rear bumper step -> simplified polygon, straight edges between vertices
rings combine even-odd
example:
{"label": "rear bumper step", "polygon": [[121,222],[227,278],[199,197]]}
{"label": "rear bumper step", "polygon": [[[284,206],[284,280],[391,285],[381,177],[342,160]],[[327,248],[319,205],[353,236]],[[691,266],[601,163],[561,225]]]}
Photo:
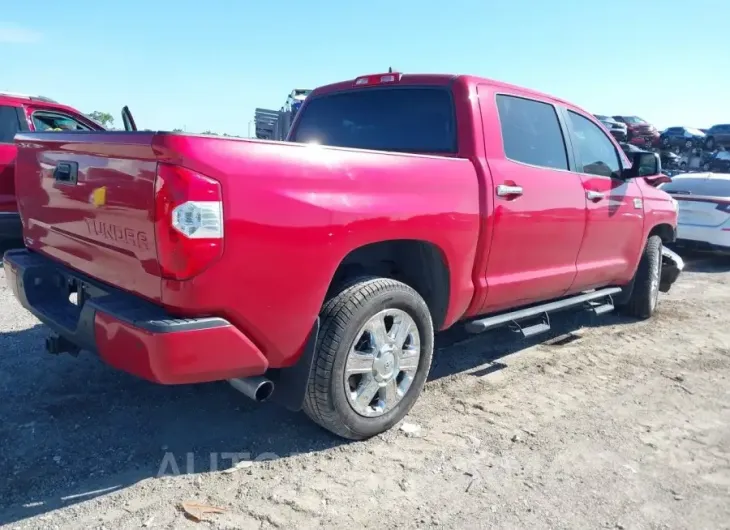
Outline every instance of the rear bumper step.
{"label": "rear bumper step", "polygon": [[[555,312],[579,306],[585,306],[596,314],[603,314],[614,309],[612,296],[623,291],[618,287],[610,287],[542,304],[483,318],[468,322],[465,326],[467,331],[471,333],[479,333],[490,329],[509,324],[518,332],[527,337],[548,331],[550,327],[549,314]],[[521,326],[519,322],[540,317],[540,322],[530,326]],[[601,300],[603,303],[594,303]]]}
{"label": "rear bumper step", "polygon": [[75,272],[52,260],[25,249],[7,251],[3,258],[7,283],[22,305],[57,334],[46,342],[46,347],[52,353],[90,351],[96,353],[111,366],[151,381],[164,384],[197,383],[260,375],[267,371],[268,362],[260,350],[239,330],[225,319],[214,317],[185,319],[171,316],[158,306]]}

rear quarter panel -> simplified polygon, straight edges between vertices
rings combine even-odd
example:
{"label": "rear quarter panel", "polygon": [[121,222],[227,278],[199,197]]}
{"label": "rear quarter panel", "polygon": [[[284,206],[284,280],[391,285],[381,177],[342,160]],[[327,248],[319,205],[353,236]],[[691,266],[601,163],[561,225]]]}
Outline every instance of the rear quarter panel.
{"label": "rear quarter panel", "polygon": [[196,304],[200,311],[221,314],[246,331],[268,357],[272,367],[292,365],[306,341],[336,269],[349,252],[369,243],[387,240],[412,239],[433,243],[440,249],[450,273],[450,302],[446,319],[448,324],[462,316],[473,296],[471,276],[479,230],[479,188],[474,166],[468,159],[385,153],[283,143],[165,135],[157,146],[159,153],[184,153],[177,162],[221,181],[224,190],[225,246],[223,258],[195,280],[184,283],[168,281],[163,286],[163,304],[174,310]]}

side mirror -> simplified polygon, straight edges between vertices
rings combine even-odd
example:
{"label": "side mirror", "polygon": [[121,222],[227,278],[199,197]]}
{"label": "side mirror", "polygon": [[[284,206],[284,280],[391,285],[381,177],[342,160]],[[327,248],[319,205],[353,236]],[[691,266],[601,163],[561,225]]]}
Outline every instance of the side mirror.
{"label": "side mirror", "polygon": [[641,177],[653,177],[661,175],[661,161],[658,154],[651,152],[638,152],[636,153],[632,153],[630,157],[632,164],[630,168],[625,169],[622,173],[622,177],[625,179],[629,179]]}

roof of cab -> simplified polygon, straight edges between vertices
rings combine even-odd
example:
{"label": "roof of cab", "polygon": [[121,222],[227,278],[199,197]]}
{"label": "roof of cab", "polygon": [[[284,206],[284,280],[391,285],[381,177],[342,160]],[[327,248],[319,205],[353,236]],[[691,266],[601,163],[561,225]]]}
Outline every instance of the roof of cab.
{"label": "roof of cab", "polygon": [[41,96],[30,95],[8,92],[0,89],[0,105],[15,106],[31,105],[35,107],[41,107],[51,109],[62,110],[76,114],[81,114],[78,110],[66,105],[61,104],[49,98]]}
{"label": "roof of cab", "polygon": [[[397,85],[425,85],[446,86],[457,80],[471,86],[483,84],[542,99],[566,106],[578,108],[574,104],[556,97],[538,91],[492,79],[468,75],[440,74],[404,74],[397,72],[390,72],[396,75],[401,75]],[[363,75],[350,80],[330,84],[319,87],[312,92],[311,96],[316,96],[326,93],[351,89],[362,88],[354,84],[356,80],[362,77],[383,76],[391,74],[389,72]]]}

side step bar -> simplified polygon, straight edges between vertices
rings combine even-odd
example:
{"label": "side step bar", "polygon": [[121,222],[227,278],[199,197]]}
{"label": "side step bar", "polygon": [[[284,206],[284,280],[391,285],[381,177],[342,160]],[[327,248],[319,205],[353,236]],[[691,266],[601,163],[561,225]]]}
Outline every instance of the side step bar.
{"label": "side step bar", "polygon": [[[509,324],[516,331],[527,337],[542,333],[550,330],[549,313],[558,311],[582,305],[598,316],[614,310],[612,296],[623,291],[618,287],[612,287],[589,292],[563,299],[510,312],[487,317],[469,322],[465,324],[466,331],[472,333],[480,333],[490,329]],[[529,326],[521,326],[518,322],[528,319],[532,319],[542,317],[540,322]]]}

